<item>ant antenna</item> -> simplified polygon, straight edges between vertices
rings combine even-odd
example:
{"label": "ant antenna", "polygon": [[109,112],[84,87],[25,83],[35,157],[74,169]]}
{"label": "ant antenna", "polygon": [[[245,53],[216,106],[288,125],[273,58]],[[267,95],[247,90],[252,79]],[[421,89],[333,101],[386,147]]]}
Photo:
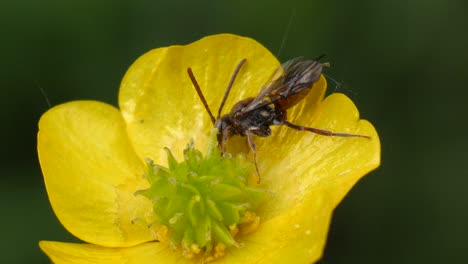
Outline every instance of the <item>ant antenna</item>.
{"label": "ant antenna", "polygon": [[215,119],[219,119],[221,115],[221,113],[227,98],[233,85],[234,81],[238,74],[242,65],[246,62],[246,60],[245,58],[241,60],[236,67],[230,80],[227,87],[224,95],[221,102],[220,106],[218,110],[217,118]]}
{"label": "ant antenna", "polygon": [[197,93],[205,108],[208,113],[213,124],[214,125],[216,120],[215,119],[211,111],[203,94],[197,81],[196,80],[191,68],[189,67],[187,70],[187,72],[197,92]]}

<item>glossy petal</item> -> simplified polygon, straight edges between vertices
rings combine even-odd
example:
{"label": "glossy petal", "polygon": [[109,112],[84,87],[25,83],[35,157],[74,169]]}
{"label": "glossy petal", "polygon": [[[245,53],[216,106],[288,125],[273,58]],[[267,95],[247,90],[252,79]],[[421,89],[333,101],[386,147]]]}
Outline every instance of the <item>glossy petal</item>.
{"label": "glossy petal", "polygon": [[119,103],[123,116],[127,123],[130,137],[137,151],[142,158],[151,157],[156,163],[165,164],[163,147],[169,147],[177,158],[181,158],[183,149],[191,137],[195,140],[196,147],[206,146],[207,139],[212,126],[211,122],[187,74],[187,68],[192,67],[194,74],[198,81],[212,111],[215,116],[222,97],[234,70],[241,59],[246,58],[247,62],[243,65],[235,82],[223,112],[227,113],[233,104],[241,98],[255,95],[279,65],[275,57],[264,47],[252,39],[226,34],[221,34],[204,38],[186,46],[174,46],[152,50],[141,57],[133,64],[127,72],[122,82],[119,97]]}
{"label": "glossy petal", "polygon": [[39,123],[38,144],[39,157],[49,198],[55,213],[61,222],[69,231],[82,240],[99,245],[110,246],[128,246],[155,239],[153,235],[144,223],[137,222],[132,225],[132,219],[143,218],[152,212],[151,202],[140,196],[134,196],[135,191],[146,187],[147,183],[142,178],[145,167],[135,153],[128,139],[125,129],[125,125],[119,111],[112,106],[102,103],[90,101],[77,101],[56,106],[43,115]]}
{"label": "glossy petal", "polygon": [[130,264],[159,263],[182,263],[186,262],[184,257],[179,254],[175,254],[166,244],[155,242],[141,244],[137,246],[125,248],[113,248],[105,247],[89,244],[82,244],[58,242],[46,241],[41,241],[39,244],[41,249],[50,257],[54,264],[117,264],[121,263]]}
{"label": "glossy petal", "polygon": [[[359,120],[359,113],[351,100],[342,94],[333,94],[318,104],[316,113],[311,113],[304,111],[300,112],[295,109],[289,113],[290,121],[297,124],[340,132],[365,135],[369,136],[373,139],[359,138],[331,137],[302,131],[298,131],[285,127],[277,127],[270,138],[257,139],[259,165],[265,175],[263,184],[276,193],[280,201],[271,204],[267,211],[270,218],[275,215],[274,211],[283,212],[283,208],[288,208],[304,197],[307,192],[316,188],[325,189],[330,189],[334,194],[333,204],[336,205],[355,182],[367,173],[380,165],[380,144],[378,135],[372,125],[367,120]],[[308,105],[309,97],[302,103]]]}
{"label": "glossy petal", "polygon": [[[327,137],[294,130],[285,127],[277,128],[272,137],[264,140],[257,140],[259,150],[258,154],[260,169],[264,176],[264,185],[274,193],[274,198],[262,209],[263,223],[258,231],[247,238],[246,247],[259,248],[253,251],[267,252],[263,258],[284,261],[293,259],[299,263],[312,262],[320,258],[325,244],[330,220],[333,210],[355,183],[363,176],[380,165],[380,143],[377,133],[369,122],[359,119],[358,111],[352,102],[343,94],[333,94],[317,105],[316,113],[301,111],[301,105],[289,115],[293,123],[336,131],[371,136],[373,139],[357,138]],[[307,98],[302,104],[307,105],[315,98]],[[238,256],[244,256],[239,252]]]}

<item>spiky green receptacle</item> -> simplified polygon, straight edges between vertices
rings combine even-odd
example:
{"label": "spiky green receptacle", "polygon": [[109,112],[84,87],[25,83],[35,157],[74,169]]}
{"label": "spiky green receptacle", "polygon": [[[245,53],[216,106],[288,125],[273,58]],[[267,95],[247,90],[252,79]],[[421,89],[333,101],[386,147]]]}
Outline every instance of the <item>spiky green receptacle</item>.
{"label": "spiky green receptacle", "polygon": [[177,162],[171,152],[166,148],[168,159],[168,168],[148,162],[148,169],[147,178],[151,186],[148,190],[138,192],[153,201],[153,210],[159,220],[159,224],[167,226],[171,231],[171,240],[176,246],[181,244],[186,251],[195,248],[204,249],[205,252],[210,252],[217,243],[222,243],[227,246],[238,246],[230,231],[230,227],[234,227],[241,223],[242,217],[246,211],[253,211],[266,198],[266,192],[261,189],[247,186],[247,179],[253,168],[252,163],[246,160],[244,156],[222,157],[218,148],[216,137],[218,130],[214,129],[211,134],[209,144],[205,156],[190,143],[184,151],[184,161]]}

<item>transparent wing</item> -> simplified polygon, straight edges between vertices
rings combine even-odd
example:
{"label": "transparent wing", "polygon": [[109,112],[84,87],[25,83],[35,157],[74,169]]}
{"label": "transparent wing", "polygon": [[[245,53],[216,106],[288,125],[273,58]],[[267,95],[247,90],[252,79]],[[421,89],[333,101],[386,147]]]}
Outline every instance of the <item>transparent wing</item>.
{"label": "transparent wing", "polygon": [[312,85],[319,77],[322,71],[322,65],[320,62],[313,60],[306,60],[302,57],[298,57],[290,60],[282,64],[272,75],[269,82],[264,85],[255,99],[248,105],[241,110],[241,113],[246,113],[267,105],[283,100],[285,100],[301,93],[308,93],[308,89],[310,89]]}

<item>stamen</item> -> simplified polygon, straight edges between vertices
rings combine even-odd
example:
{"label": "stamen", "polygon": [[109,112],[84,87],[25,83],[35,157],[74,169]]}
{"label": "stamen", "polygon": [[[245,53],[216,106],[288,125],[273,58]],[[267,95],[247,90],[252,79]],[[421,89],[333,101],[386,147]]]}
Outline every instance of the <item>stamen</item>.
{"label": "stamen", "polygon": [[235,225],[231,225],[229,228],[229,230],[232,236],[235,237],[238,232],[239,232],[239,228]]}
{"label": "stamen", "polygon": [[240,233],[244,235],[252,233],[256,231],[257,230],[260,223],[260,217],[255,214],[255,213],[247,211],[242,219],[242,223],[239,225]]}
{"label": "stamen", "polygon": [[222,243],[217,243],[215,247],[215,252],[210,256],[204,259],[204,263],[207,263],[212,262],[221,257],[225,255],[226,245],[225,245]]}
{"label": "stamen", "polygon": [[179,219],[182,215],[183,217],[183,213],[176,213],[169,221],[170,224],[172,225],[176,224],[176,223]]}

